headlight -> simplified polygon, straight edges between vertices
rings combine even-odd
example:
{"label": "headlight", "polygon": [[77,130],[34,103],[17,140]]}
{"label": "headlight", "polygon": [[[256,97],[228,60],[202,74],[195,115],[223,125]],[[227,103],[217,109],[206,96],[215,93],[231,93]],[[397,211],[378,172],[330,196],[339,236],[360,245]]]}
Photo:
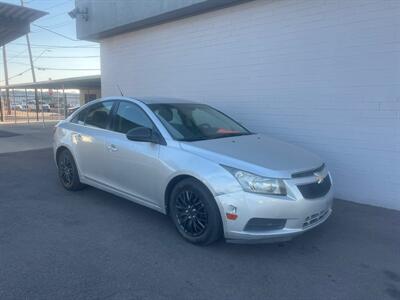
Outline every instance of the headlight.
{"label": "headlight", "polygon": [[235,177],[245,191],[255,193],[269,194],[276,195],[285,195],[287,194],[284,182],[280,179],[261,177],[248,172],[225,166],[222,166],[226,169]]}

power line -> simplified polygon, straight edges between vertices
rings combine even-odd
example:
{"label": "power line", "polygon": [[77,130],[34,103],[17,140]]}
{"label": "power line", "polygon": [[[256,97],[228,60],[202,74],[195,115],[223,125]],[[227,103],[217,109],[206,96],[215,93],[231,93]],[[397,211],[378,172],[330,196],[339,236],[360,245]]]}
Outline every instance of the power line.
{"label": "power line", "polygon": [[[33,44],[30,46],[37,48],[80,48],[85,49],[83,48],[97,49],[100,47],[96,45],[84,45],[66,46],[55,45],[37,44]],[[25,46],[25,44],[21,43],[17,43],[13,42],[10,44],[17,45],[21,45]]]}
{"label": "power line", "polygon": [[17,58],[22,57],[20,55],[26,52],[27,50],[28,49],[24,49],[24,50],[20,52],[15,55],[14,55],[8,59],[8,63],[9,62],[14,59]]}
{"label": "power line", "polygon": [[42,10],[46,11],[56,7],[59,7],[65,4],[71,2],[68,0],[60,3],[58,3],[56,4],[51,6],[44,9]]}
{"label": "power line", "polygon": [[[10,79],[8,80],[21,76],[31,70],[31,68],[29,68],[27,69],[22,72],[17,74],[7,78]],[[0,82],[4,82],[6,80],[1,80]]]}
{"label": "power line", "polygon": [[98,71],[101,69],[96,69],[92,68],[84,69],[66,68],[55,68],[39,67],[35,67],[35,68],[42,71],[49,70],[66,71]]}
{"label": "power line", "polygon": [[[40,58],[51,59],[76,59],[93,58],[98,58],[101,56],[95,55],[92,56],[90,55],[86,56],[43,56]],[[19,58],[28,58],[28,56],[19,56]]]}
{"label": "power line", "polygon": [[79,41],[79,40],[71,38],[65,35],[52,30],[42,26],[34,24],[31,25],[37,27],[38,27],[45,30],[62,37],[72,41]]}
{"label": "power line", "polygon": [[30,64],[19,62],[6,62],[9,64],[14,64],[21,65],[30,66]]}
{"label": "power line", "polygon": [[[30,65],[31,67],[27,69],[22,72],[17,74],[10,77],[8,77],[8,80],[21,76],[27,72],[32,70],[32,65],[34,64]],[[33,61],[34,62],[41,57],[44,53],[48,51],[49,50],[45,50],[41,52]],[[3,80],[1,81],[0,82],[6,81],[7,80]]]}
{"label": "power line", "polygon": [[[35,69],[42,71],[50,70],[61,71],[100,71],[100,69],[72,69],[54,68],[47,68],[39,67],[35,66]],[[31,70],[31,68],[29,68],[21,72],[10,77],[8,77],[9,80],[17,77],[21,76]],[[0,80],[0,82],[4,82],[6,80]]]}
{"label": "power line", "polygon": [[64,11],[66,12],[62,12],[58,14],[52,15],[50,15],[46,17],[41,18],[40,21],[48,20],[53,19],[56,17],[58,17],[62,15],[65,15],[66,16],[68,12],[69,11]]}
{"label": "power line", "polygon": [[67,26],[71,24],[71,21],[67,21],[63,22],[54,24],[44,24],[46,25],[41,24],[41,26],[48,28],[59,28]]}

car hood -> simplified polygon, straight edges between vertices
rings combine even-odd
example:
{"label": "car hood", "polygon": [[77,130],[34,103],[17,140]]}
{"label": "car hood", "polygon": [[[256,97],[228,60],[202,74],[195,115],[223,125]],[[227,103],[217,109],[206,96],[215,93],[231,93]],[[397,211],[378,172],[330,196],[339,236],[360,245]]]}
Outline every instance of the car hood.
{"label": "car hood", "polygon": [[264,176],[279,178],[290,178],[293,173],[309,170],[320,167],[323,163],[321,159],[312,153],[294,145],[260,134],[247,135],[191,142],[182,142],[181,147],[185,150],[220,164],[255,173]]}

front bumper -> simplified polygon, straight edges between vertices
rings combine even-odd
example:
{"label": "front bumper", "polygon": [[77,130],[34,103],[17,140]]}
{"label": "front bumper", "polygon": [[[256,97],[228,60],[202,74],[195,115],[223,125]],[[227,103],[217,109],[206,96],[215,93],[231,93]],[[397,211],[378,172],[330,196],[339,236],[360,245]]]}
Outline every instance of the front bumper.
{"label": "front bumper", "polygon": [[[333,190],[331,187],[327,194],[322,197],[313,199],[305,199],[297,190],[294,197],[268,196],[241,191],[217,196],[216,199],[220,209],[223,222],[225,239],[229,242],[242,243],[256,243],[286,241],[323,223],[330,215],[332,211],[333,194]],[[252,218],[269,219],[286,219],[283,227],[278,229],[256,230],[248,230],[246,226]],[[236,209],[237,219],[231,220],[226,217],[226,214],[231,212],[233,207]],[[295,191],[295,184],[291,186]]]}

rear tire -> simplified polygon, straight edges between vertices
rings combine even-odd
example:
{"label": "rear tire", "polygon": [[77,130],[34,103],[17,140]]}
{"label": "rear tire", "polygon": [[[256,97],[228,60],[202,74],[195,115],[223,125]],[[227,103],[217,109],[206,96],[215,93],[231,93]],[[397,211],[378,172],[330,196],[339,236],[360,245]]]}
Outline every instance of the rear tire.
{"label": "rear tire", "polygon": [[210,191],[200,182],[192,178],[188,178],[183,180],[176,184],[171,193],[169,204],[169,213],[178,231],[184,239],[194,244],[203,245],[207,245],[219,240],[222,236],[222,224],[219,210],[214,198]]}
{"label": "rear tire", "polygon": [[81,190],[86,186],[80,182],[78,171],[73,157],[69,150],[65,149],[60,152],[57,158],[58,175],[61,183],[65,189],[72,191]]}

